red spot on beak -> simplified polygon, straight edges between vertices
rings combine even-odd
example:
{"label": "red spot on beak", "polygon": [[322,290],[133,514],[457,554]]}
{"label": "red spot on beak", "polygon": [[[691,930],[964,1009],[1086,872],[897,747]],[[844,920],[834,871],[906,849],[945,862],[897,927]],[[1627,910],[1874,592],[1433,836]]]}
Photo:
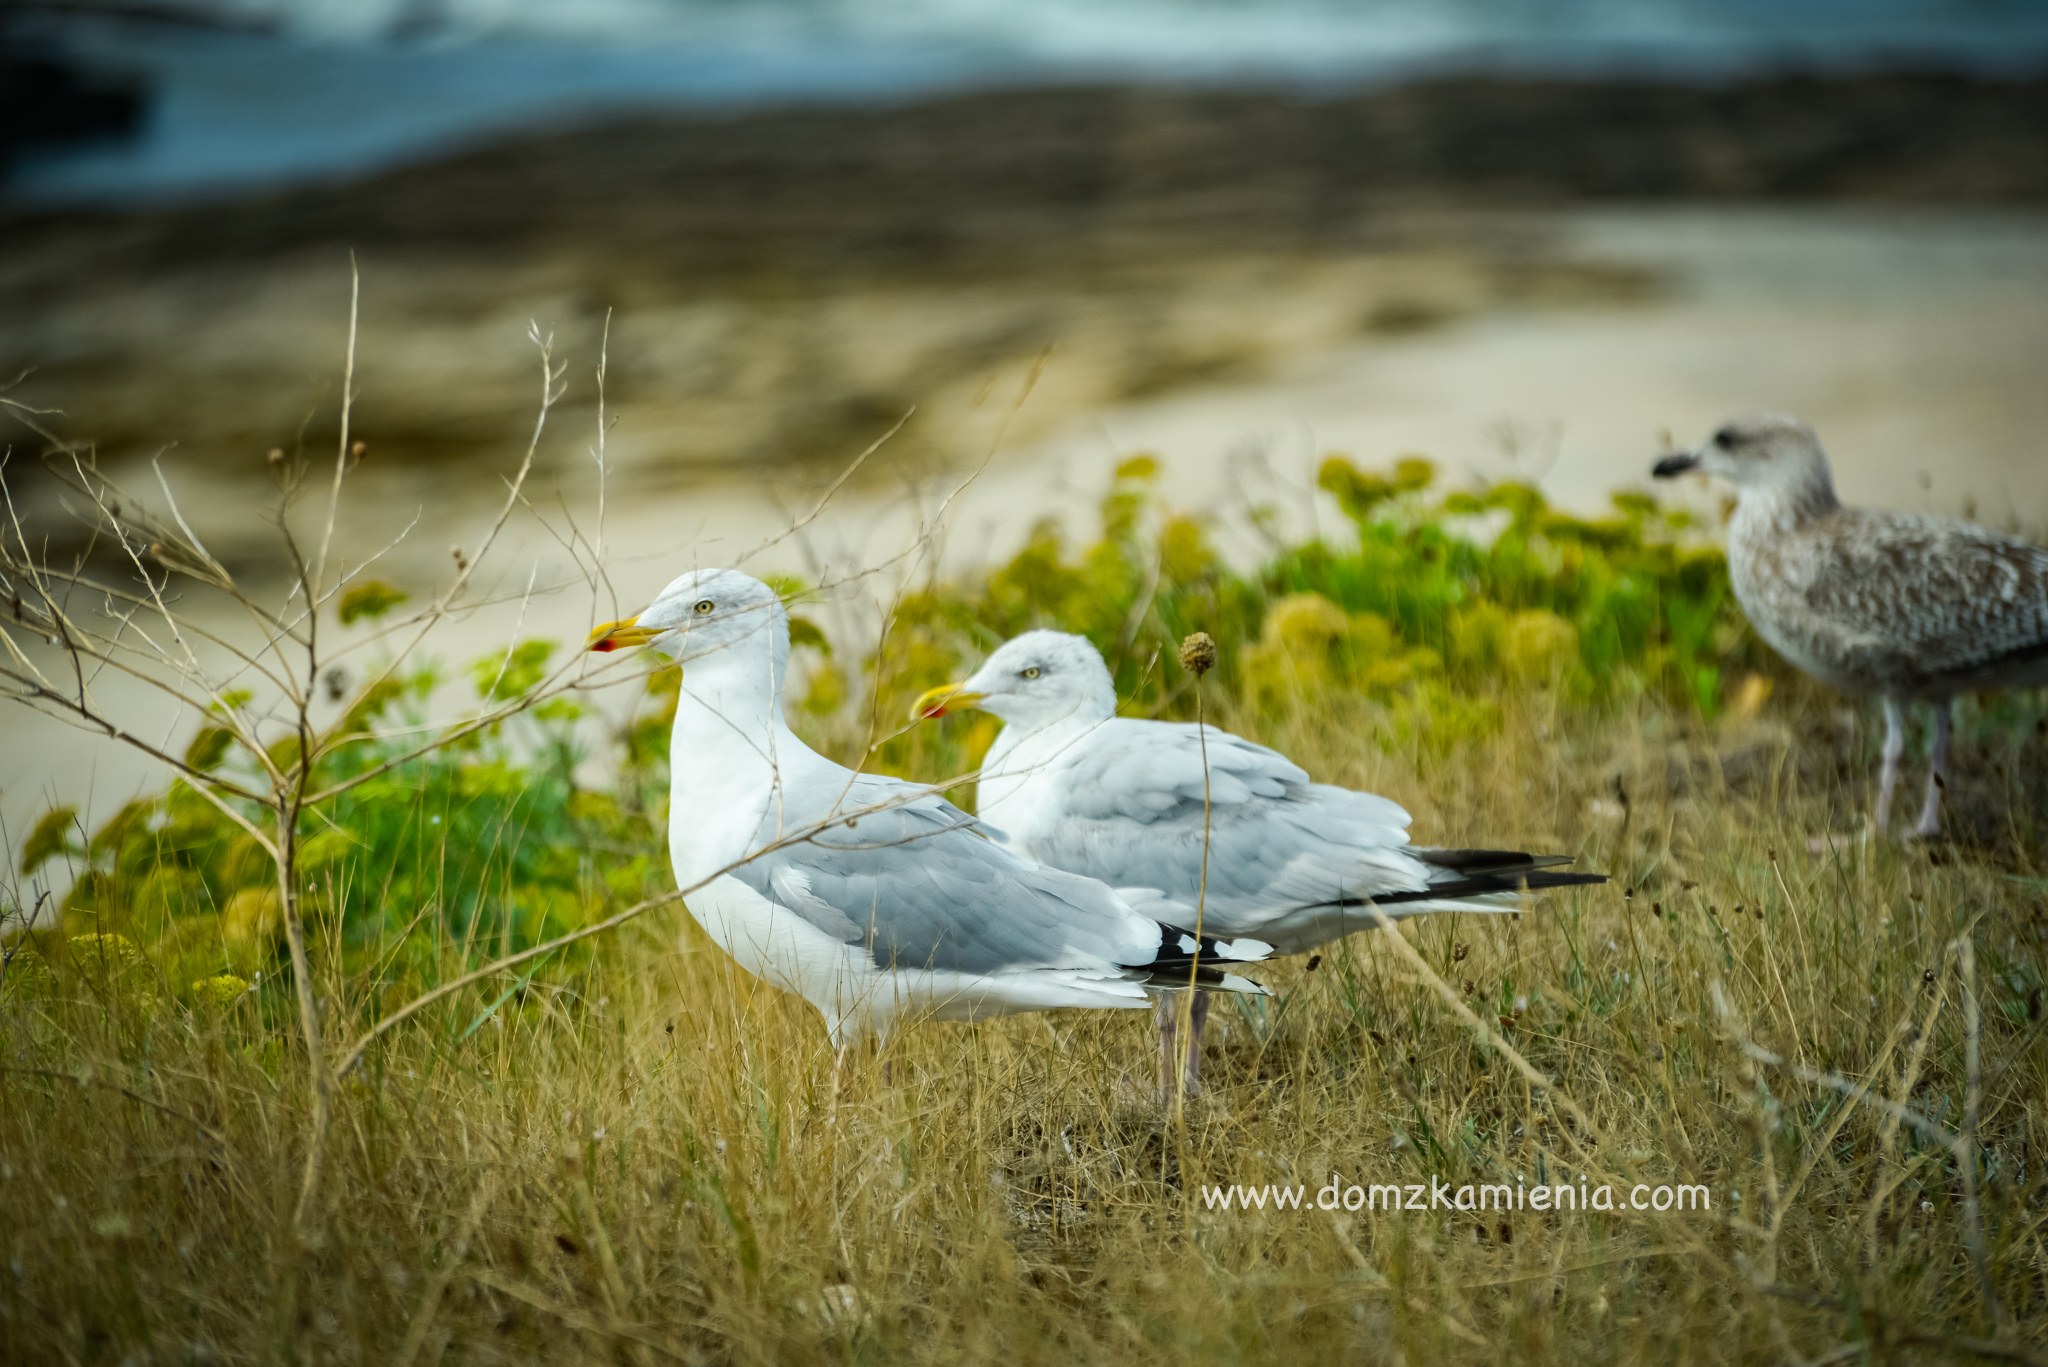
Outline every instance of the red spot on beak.
{"label": "red spot on beak", "polygon": [[617,641],[611,637],[606,637],[589,647],[590,651],[598,653],[608,653],[617,650]]}

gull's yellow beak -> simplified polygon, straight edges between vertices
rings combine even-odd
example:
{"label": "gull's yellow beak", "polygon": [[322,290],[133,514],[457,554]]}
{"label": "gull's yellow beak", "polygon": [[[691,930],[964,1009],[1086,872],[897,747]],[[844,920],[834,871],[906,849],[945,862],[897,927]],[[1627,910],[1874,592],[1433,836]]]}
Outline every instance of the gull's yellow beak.
{"label": "gull's yellow beak", "polygon": [[601,624],[591,632],[586,642],[586,650],[602,653],[646,644],[661,633],[657,630],[638,626],[636,617]]}
{"label": "gull's yellow beak", "polygon": [[967,691],[963,683],[951,683],[927,691],[916,700],[911,711],[912,720],[939,718],[950,712],[974,709],[981,703],[985,695]]}

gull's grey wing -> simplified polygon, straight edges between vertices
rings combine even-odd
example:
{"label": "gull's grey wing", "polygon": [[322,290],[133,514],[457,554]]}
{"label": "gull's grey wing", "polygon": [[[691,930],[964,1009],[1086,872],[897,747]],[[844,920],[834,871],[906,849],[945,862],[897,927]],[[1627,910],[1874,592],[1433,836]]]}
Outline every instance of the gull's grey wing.
{"label": "gull's grey wing", "polygon": [[2048,665],[2048,551],[1951,519],[1851,511],[1830,519],[1781,553],[1767,569],[1791,577],[1796,587],[1781,629],[1801,633],[1841,670],[1886,686],[1916,691],[1989,686],[2042,676]]}
{"label": "gull's grey wing", "polygon": [[1283,755],[1210,726],[1114,718],[1087,732],[1058,761],[1070,795],[1066,804],[1073,815],[1083,819],[1117,819],[1153,824],[1200,812],[1204,799],[1204,749],[1208,768],[1207,794],[1212,807],[1241,806],[1259,799],[1278,799],[1301,794],[1311,786],[1309,775]]}
{"label": "gull's grey wing", "polygon": [[840,816],[844,819],[749,861],[731,873],[737,880],[843,942],[867,945],[876,965],[887,968],[931,968],[981,975],[1026,968],[1146,969],[1171,952],[1158,925],[1132,911],[1111,889],[1089,879],[1039,866],[984,838],[973,818],[942,798],[897,780],[865,775],[856,779],[833,810],[785,811],[762,830],[757,849]]}
{"label": "gull's grey wing", "polygon": [[[1052,762],[1062,817],[1033,832],[1026,852],[1047,863],[1096,878],[1120,889],[1149,889],[1180,909],[1183,922],[1200,897],[1207,927],[1257,935],[1262,920],[1286,908],[1424,889],[1430,882],[1428,868],[1407,851],[1409,814],[1388,799],[1310,782],[1307,774],[1283,755],[1213,728],[1118,718],[1088,733]],[[1204,828],[1203,744],[1209,765],[1207,833]],[[1208,847],[1206,895],[1202,885],[1204,838]],[[1165,914],[1148,898],[1139,909]]]}

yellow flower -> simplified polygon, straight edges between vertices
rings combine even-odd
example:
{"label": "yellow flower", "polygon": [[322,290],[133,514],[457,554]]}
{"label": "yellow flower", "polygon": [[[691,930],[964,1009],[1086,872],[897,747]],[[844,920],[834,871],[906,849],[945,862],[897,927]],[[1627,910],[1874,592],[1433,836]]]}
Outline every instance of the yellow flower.
{"label": "yellow flower", "polygon": [[1303,592],[1284,596],[1269,606],[1258,641],[1244,650],[1244,675],[1253,698],[1269,701],[1305,696],[1341,684],[1384,695],[1407,685],[1418,673],[1435,672],[1442,664],[1433,652],[1411,650],[1402,643],[1391,622],[1373,613],[1350,613],[1321,595]]}
{"label": "yellow flower", "polygon": [[1459,667],[1480,673],[1490,672],[1497,666],[1508,630],[1509,614],[1496,603],[1480,600],[1456,611],[1449,618],[1448,633],[1452,659]]}
{"label": "yellow flower", "polygon": [[1542,609],[1530,609],[1514,614],[1508,622],[1501,647],[1502,665],[1511,676],[1535,680],[1554,678],[1578,657],[1579,649],[1578,632],[1572,624],[1555,614]]}
{"label": "yellow flower", "polygon": [[192,985],[193,996],[199,1001],[211,1006],[224,1008],[250,991],[252,986],[248,980],[234,974],[220,974],[195,980]]}
{"label": "yellow flower", "polygon": [[1334,653],[1350,626],[1341,607],[1314,593],[1295,593],[1275,601],[1267,610],[1258,641],[1245,648],[1242,656],[1244,677],[1254,698],[1274,702],[1328,684]]}
{"label": "yellow flower", "polygon": [[1406,455],[1396,461],[1392,483],[1403,492],[1412,492],[1427,489],[1435,480],[1437,471],[1433,462],[1421,455]]}
{"label": "yellow flower", "polygon": [[147,962],[141,950],[127,936],[111,931],[70,936],[69,944],[74,964],[86,979],[100,988],[113,989],[117,995],[137,997],[146,1001],[153,998],[155,993]]}
{"label": "yellow flower", "polygon": [[82,934],[71,937],[69,942],[74,956],[85,970],[102,969],[119,972],[143,966],[143,957],[138,947],[127,936],[112,932]]}
{"label": "yellow flower", "polygon": [[1263,644],[1295,652],[1316,649],[1327,650],[1346,634],[1351,623],[1341,607],[1319,594],[1305,592],[1287,595],[1274,602],[1268,610],[1261,634]]}

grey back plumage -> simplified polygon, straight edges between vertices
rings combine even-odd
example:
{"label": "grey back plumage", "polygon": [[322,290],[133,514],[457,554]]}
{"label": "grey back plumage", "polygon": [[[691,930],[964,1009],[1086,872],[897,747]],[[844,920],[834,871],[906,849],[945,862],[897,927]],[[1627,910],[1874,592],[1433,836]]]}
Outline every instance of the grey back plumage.
{"label": "grey back plumage", "polygon": [[[1311,782],[1308,775],[1285,756],[1215,728],[1116,718],[1096,728],[1054,762],[1064,819],[1032,832],[1025,852],[1049,864],[1129,889],[1158,893],[1159,901],[1138,900],[1141,911],[1186,923],[1200,899],[1209,930],[1269,937],[1275,907],[1314,907],[1347,898],[1428,887],[1428,869],[1405,850],[1409,815],[1389,799]],[[1209,768],[1206,862],[1202,758],[1205,744]]]}
{"label": "grey back plumage", "polygon": [[878,967],[937,969],[981,976],[1020,966],[1089,968],[1151,963],[1158,951],[1156,927],[1134,915],[1108,888],[1085,878],[1038,866],[991,842],[984,826],[944,798],[890,777],[860,774],[836,800],[806,804],[794,793],[783,805],[772,804],[755,846],[767,851],[732,871],[733,878],[843,943],[865,945]]}

